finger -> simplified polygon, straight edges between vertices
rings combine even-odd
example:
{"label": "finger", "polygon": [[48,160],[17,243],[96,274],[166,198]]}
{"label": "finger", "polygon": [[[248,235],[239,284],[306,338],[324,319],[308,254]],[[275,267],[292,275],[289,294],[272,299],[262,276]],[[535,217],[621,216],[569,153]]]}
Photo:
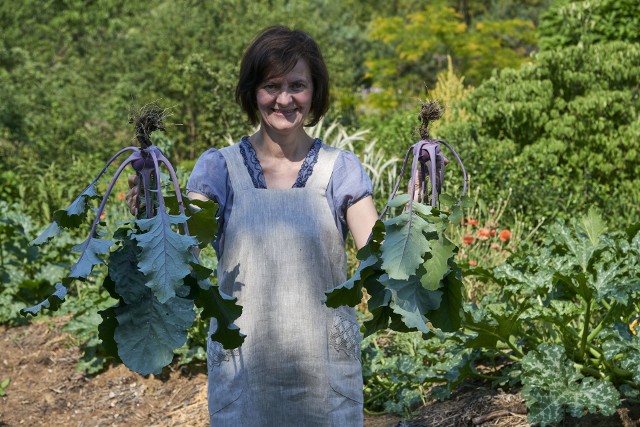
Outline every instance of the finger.
{"label": "finger", "polygon": [[136,175],[129,175],[128,178],[128,184],[130,188],[136,187],[138,184],[138,176]]}

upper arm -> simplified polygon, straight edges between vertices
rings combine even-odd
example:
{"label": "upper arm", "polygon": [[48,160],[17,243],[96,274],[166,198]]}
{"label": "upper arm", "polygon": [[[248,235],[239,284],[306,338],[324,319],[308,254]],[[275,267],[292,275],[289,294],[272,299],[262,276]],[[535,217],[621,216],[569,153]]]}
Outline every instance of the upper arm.
{"label": "upper arm", "polygon": [[372,228],[378,217],[372,197],[373,190],[371,181],[356,155],[348,151],[342,151],[336,161],[331,181],[330,193],[334,199],[334,203],[336,211],[336,218],[342,225],[344,230],[350,230],[358,249],[365,245],[370,235]]}
{"label": "upper arm", "polygon": [[219,226],[218,232],[213,242],[213,246],[218,256],[221,256],[221,249],[219,245],[225,225],[225,219],[231,211],[232,197],[232,190],[230,185],[228,172],[224,158],[220,151],[215,149],[209,149],[200,156],[191,173],[186,188],[187,196],[193,199],[206,201],[211,200],[218,204],[218,210],[216,216]]}
{"label": "upper arm", "polygon": [[225,160],[219,150],[215,149],[209,149],[201,155],[194,166],[187,183],[186,189],[189,196],[200,200],[213,200],[220,205],[225,203],[228,190],[228,173]]}
{"label": "upper arm", "polygon": [[378,219],[378,215],[371,196],[366,196],[349,207],[346,214],[347,223],[355,242],[357,249],[362,248],[367,242],[375,223]]}

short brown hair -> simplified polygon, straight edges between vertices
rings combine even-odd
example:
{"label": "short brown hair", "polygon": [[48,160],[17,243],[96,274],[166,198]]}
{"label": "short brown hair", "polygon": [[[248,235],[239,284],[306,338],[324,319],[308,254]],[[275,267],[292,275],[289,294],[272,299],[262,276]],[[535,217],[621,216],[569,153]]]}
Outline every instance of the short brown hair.
{"label": "short brown hair", "polygon": [[312,126],[316,125],[329,108],[329,80],[327,68],[317,43],[305,32],[298,30],[292,30],[283,26],[273,26],[265,29],[256,37],[244,53],[241,63],[238,83],[236,87],[236,99],[246,114],[251,124],[255,125],[259,123],[256,93],[259,85],[271,77],[284,75],[293,69],[299,60],[304,59],[309,66],[313,87],[313,94],[310,113],[310,119],[305,126]]}

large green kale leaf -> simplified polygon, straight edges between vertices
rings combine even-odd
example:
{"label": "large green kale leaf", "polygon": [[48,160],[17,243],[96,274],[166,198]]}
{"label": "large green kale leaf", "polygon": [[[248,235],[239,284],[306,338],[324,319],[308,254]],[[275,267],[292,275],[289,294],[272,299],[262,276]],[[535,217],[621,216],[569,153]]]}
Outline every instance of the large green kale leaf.
{"label": "large green kale leaf", "polygon": [[[235,322],[242,313],[242,307],[237,304],[237,298],[228,295],[221,291],[219,286],[212,284],[208,279],[213,271],[201,265],[195,263],[191,263],[193,271],[186,281],[190,286],[195,305],[203,310],[200,315],[203,320],[212,318],[216,318],[217,328],[211,335],[211,339],[222,344],[225,349],[231,349],[239,347],[244,341],[245,335],[241,333]],[[230,273],[237,277],[238,270],[235,270]]]}
{"label": "large green kale leaf", "polygon": [[132,235],[141,249],[138,266],[147,279],[146,285],[154,292],[160,303],[164,303],[176,295],[176,289],[183,285],[183,280],[190,272],[188,263],[192,257],[188,249],[199,244],[195,237],[177,233],[171,226],[184,223],[188,218],[184,215],[172,215],[161,211],[153,218],[136,220],[136,223],[144,233]]}
{"label": "large green kale leaf", "polygon": [[431,250],[430,240],[425,237],[424,233],[437,233],[437,229],[436,225],[424,219],[418,215],[411,215],[408,211],[396,217],[384,221],[386,229],[385,239],[381,246],[383,263],[382,267],[388,274],[390,278],[402,280],[407,279],[414,274],[418,268],[424,261],[424,254]]}
{"label": "large green kale leaf", "polygon": [[[378,330],[388,328],[404,332],[417,330],[428,334],[432,326],[448,331],[460,328],[462,301],[462,284],[460,280],[460,270],[453,261],[458,248],[443,234],[449,220],[446,214],[414,201],[411,212],[406,211],[397,216],[375,223],[369,242],[357,253],[360,264],[353,277],[327,292],[326,304],[331,307],[343,305],[354,306],[362,302],[364,287],[369,297],[368,308],[372,316],[364,324],[366,337]],[[409,196],[405,194],[397,197],[388,204],[392,207],[400,207],[408,202]]]}
{"label": "large green kale leaf", "polygon": [[118,353],[122,361],[131,369],[143,375],[151,373],[160,373],[161,369],[173,360],[174,350],[185,344],[188,336],[187,332],[196,317],[193,308],[193,301],[176,296],[162,303],[147,289],[148,297],[141,300],[134,304],[115,307],[116,319],[118,323],[114,336],[118,346]]}
{"label": "large green kale leaf", "polygon": [[71,248],[73,251],[81,253],[80,257],[76,263],[71,268],[71,272],[68,277],[79,278],[87,278],[95,265],[101,264],[104,262],[100,257],[100,255],[104,255],[108,253],[113,241],[101,239],[91,236],[89,236],[84,242]]}
{"label": "large green kale leaf", "polygon": [[66,228],[75,228],[82,224],[90,208],[87,201],[91,199],[99,198],[95,184],[95,182],[93,182],[66,208],[54,212],[53,217],[54,221],[60,226]]}

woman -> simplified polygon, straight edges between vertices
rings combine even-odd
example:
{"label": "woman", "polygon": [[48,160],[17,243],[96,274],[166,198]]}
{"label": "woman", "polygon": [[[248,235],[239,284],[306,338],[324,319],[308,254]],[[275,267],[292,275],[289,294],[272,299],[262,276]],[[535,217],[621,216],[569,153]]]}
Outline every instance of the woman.
{"label": "woman", "polygon": [[[327,146],[306,134],[304,126],[317,124],[328,108],[328,73],[317,44],[305,33],[283,27],[271,27],[261,33],[247,49],[242,60],[236,97],[251,123],[260,125],[258,131],[230,147],[208,150],[198,160],[187,184],[188,196],[198,199],[214,199],[219,205],[220,233],[214,244],[219,258],[218,281],[223,291],[238,298],[244,310],[237,324],[246,337],[242,346],[235,350],[224,350],[221,344],[208,340],[209,397],[210,422],[212,426],[363,426],[359,328],[352,308],[330,309],[323,304],[324,292],[346,281],[345,236],[350,230],[359,249],[366,243],[377,215],[371,196],[371,182],[354,154]],[[213,332],[217,326],[215,318],[210,326]]]}

